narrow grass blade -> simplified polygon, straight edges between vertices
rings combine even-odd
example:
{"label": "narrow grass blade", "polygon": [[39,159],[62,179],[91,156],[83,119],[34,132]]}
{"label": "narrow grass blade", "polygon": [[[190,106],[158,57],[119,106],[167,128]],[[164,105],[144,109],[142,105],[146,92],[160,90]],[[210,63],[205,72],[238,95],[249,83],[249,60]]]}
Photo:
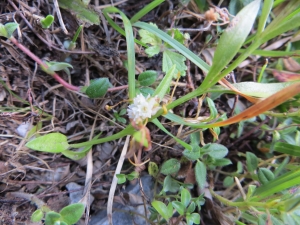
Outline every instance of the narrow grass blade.
{"label": "narrow grass blade", "polygon": [[155,120],[154,118],[151,122],[155,124],[156,126],[169,135],[173,138],[180,144],[185,148],[191,150],[192,150],[192,146],[191,146],[188,144],[179,139],[173,135],[168,131],[166,129],[159,121],[159,120],[155,118]]}
{"label": "narrow grass blade", "polygon": [[142,22],[137,22],[132,25],[143,29],[144,29],[154,34],[166,42],[175,49],[191,61],[205,72],[208,72],[210,66],[207,64],[202,60],[195,54],[188,49],[177,41],[172,38],[172,37],[161,30],[156,28],[153,26],[149,24]]}
{"label": "narrow grass blade", "polygon": [[[122,34],[126,37],[127,50],[128,66],[128,76],[129,94],[129,98],[132,99],[135,97],[135,57],[134,40],[132,27],[130,22],[126,15],[118,9],[114,7],[109,7],[104,10],[103,9],[103,13],[108,20],[108,18],[114,23],[109,17],[107,14],[108,12],[113,13],[118,13],[121,15],[125,29],[125,33]],[[118,26],[118,31],[120,32],[119,28]],[[114,28],[117,30],[115,26]]]}
{"label": "narrow grass blade", "polygon": [[253,195],[258,197],[252,197],[251,201],[258,201],[279,192],[300,184],[300,178],[299,180],[300,174],[300,169],[297,170],[293,171],[292,171],[285,174],[271,181],[267,184],[260,187],[256,189]]}
{"label": "narrow grass blade", "polygon": [[207,89],[216,83],[222,78],[223,78],[220,72],[227,66],[237,53],[245,41],[248,35],[251,30],[257,15],[260,5],[260,0],[255,0],[242,9],[232,21],[225,31],[221,36],[217,47],[214,56],[212,66],[208,73],[206,77],[199,88],[205,90]]}
{"label": "narrow grass blade", "polygon": [[137,21],[153,9],[159,5],[166,0],[155,0],[153,1],[144,7],[131,18],[130,22],[133,23],[137,22]]}
{"label": "narrow grass blade", "polygon": [[176,67],[176,65],[173,65],[164,77],[162,81],[160,82],[159,86],[158,86],[153,94],[153,96],[157,96],[156,95],[161,99],[163,98],[170,86],[172,79],[173,78]]}
{"label": "narrow grass blade", "polygon": [[281,153],[290,155],[291,156],[295,156],[300,157],[300,146],[289,144],[288,143],[276,142],[273,147],[273,150]]}
{"label": "narrow grass blade", "polygon": [[[117,8],[113,7],[108,7],[104,9],[103,10],[102,12],[105,17],[110,25],[117,31],[124,36],[126,36],[125,31],[112,20],[108,14],[109,13],[113,13],[120,12]],[[134,39],[134,41],[142,46],[147,47],[147,45],[146,45],[142,42],[136,39]]]}

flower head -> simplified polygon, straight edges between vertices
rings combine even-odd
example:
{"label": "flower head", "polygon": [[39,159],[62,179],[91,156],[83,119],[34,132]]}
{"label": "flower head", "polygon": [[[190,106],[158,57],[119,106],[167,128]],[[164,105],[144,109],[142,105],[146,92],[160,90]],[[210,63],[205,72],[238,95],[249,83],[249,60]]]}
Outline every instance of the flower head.
{"label": "flower head", "polygon": [[128,108],[128,114],[129,118],[135,122],[138,122],[143,121],[148,118],[151,118],[151,116],[155,115],[160,108],[161,108],[159,104],[159,99],[157,96],[153,97],[152,97],[148,94],[149,95],[145,98],[142,94],[138,94],[133,100],[133,104],[129,105]]}

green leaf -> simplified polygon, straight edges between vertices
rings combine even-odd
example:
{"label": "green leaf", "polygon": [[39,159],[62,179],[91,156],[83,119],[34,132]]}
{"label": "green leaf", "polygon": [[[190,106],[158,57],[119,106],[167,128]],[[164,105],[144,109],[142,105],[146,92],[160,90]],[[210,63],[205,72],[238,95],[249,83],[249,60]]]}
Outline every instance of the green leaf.
{"label": "green leaf", "polygon": [[282,191],[286,189],[290,188],[294,186],[298,186],[300,183],[299,177],[300,175],[300,169],[296,169],[298,170],[288,172],[276,178],[265,185],[263,185],[255,190],[255,192],[253,195],[254,197],[250,200],[253,201],[257,201],[264,198],[268,197],[274,194]]}
{"label": "green leaf", "polygon": [[185,207],[183,203],[178,201],[172,201],[172,205],[175,210],[182,216],[184,215],[184,213]]}
{"label": "green leaf", "polygon": [[162,68],[163,72],[167,72],[168,71],[175,65],[176,65],[176,68],[173,75],[174,78],[177,79],[177,75],[179,71],[180,75],[181,76],[185,76],[187,68],[185,64],[185,62],[186,58],[180,54],[173,51],[167,50],[165,50],[163,54],[163,62]]}
{"label": "green leaf", "polygon": [[245,6],[254,0],[231,0],[229,3],[228,9],[230,13],[230,14],[235,15],[236,15],[238,11],[239,11]]}
{"label": "green leaf", "polygon": [[120,184],[122,184],[126,182],[126,175],[124,174],[116,174],[116,176],[118,179],[117,183]]}
{"label": "green leaf", "polygon": [[188,212],[186,213],[191,213],[195,211],[196,207],[196,206],[195,202],[191,202],[186,211]]}
{"label": "green leaf", "polygon": [[90,98],[96,98],[103,97],[106,93],[110,85],[111,85],[108,79],[109,78],[98,78],[100,79],[91,80],[91,82],[90,86],[88,86],[85,92]]}
{"label": "green leaf", "polygon": [[118,116],[117,121],[121,123],[126,124],[126,122],[127,122],[125,118],[121,117],[119,117]]}
{"label": "green leaf", "polygon": [[208,120],[212,120],[216,118],[218,116],[218,112],[213,101],[208,97],[206,99],[210,112],[210,115]]}
{"label": "green leaf", "polygon": [[44,62],[50,67],[46,69],[52,72],[55,71],[59,71],[63,70],[66,71],[67,74],[69,74],[69,69],[68,71],[69,66],[71,68],[73,68],[72,65],[71,65],[67,63],[61,62],[55,62],[53,61],[49,62]]}
{"label": "green leaf", "polygon": [[50,15],[47,15],[46,18],[42,18],[40,21],[43,29],[48,29],[52,24],[54,20],[54,16]]}
{"label": "green leaf", "polygon": [[5,37],[10,38],[15,30],[19,27],[19,24],[12,22],[8,22],[10,23],[7,23],[3,26],[5,26],[6,33],[7,32]]}
{"label": "green leaf", "polygon": [[186,215],[187,225],[200,224],[200,215],[197,213],[193,213],[189,215]]}
{"label": "green leaf", "polygon": [[159,201],[153,201],[151,204],[160,215],[166,220],[169,220],[167,219],[171,218],[172,214],[172,208],[173,210],[171,203],[169,203],[168,208],[163,202]]}
{"label": "green leaf", "polygon": [[126,175],[126,178],[130,181],[131,181],[139,177],[139,173],[135,171],[131,172],[130,174]]}
{"label": "green leaf", "polygon": [[206,145],[205,144],[204,148],[210,156],[216,159],[221,159],[225,157],[228,153],[228,149],[223,145],[215,143],[211,143]]}
{"label": "green leaf", "polygon": [[228,187],[230,187],[234,182],[234,178],[231,176],[226,176],[224,180],[223,181],[223,186],[227,188]]}
{"label": "green leaf", "polygon": [[152,1],[148,4],[140,8],[142,9],[139,11],[134,15],[132,17],[130,21],[132,23],[136,22],[137,21],[145,15],[146,15],[153,9],[159,5],[163,2],[165,1],[163,0],[156,0]]}
{"label": "green leaf", "polygon": [[136,89],[137,96],[140,92],[141,94],[142,92],[143,96],[147,97],[148,95],[153,96],[154,96],[154,89],[149,87],[142,87],[138,89]]}
{"label": "green leaf", "polygon": [[148,169],[148,171],[149,175],[150,175],[155,178],[155,176],[156,178],[159,172],[159,169],[156,163],[154,162],[149,162]]}
{"label": "green leaf", "polygon": [[163,190],[164,192],[168,192],[177,193],[180,187],[180,186],[176,180],[172,179],[172,177],[168,175],[168,176],[165,177],[163,185]]}
{"label": "green leaf", "polygon": [[64,135],[59,133],[52,133],[45,135],[32,140],[27,143],[26,146],[27,147],[37,151],[40,151],[54,153],[59,153],[67,149],[69,146],[67,139],[68,138]]}
{"label": "green leaf", "polygon": [[242,162],[238,161],[237,165],[237,169],[236,173],[242,173],[243,171],[243,166]]}
{"label": "green leaf", "polygon": [[35,210],[31,216],[31,221],[33,222],[37,222],[41,221],[44,215],[43,211],[41,209],[37,209],[36,212]]}
{"label": "green leaf", "polygon": [[0,23],[0,36],[6,37],[7,38],[8,37],[7,32],[4,25]]}
{"label": "green leaf", "polygon": [[170,159],[166,161],[162,164],[162,166],[160,172],[165,175],[169,175],[174,174],[178,172],[181,166],[179,161],[176,159]]}
{"label": "green leaf", "polygon": [[126,114],[127,113],[127,109],[125,108],[124,108],[120,110],[119,115],[120,116],[122,116]]}
{"label": "green leaf", "polygon": [[282,203],[281,203],[284,207],[284,211],[286,212],[290,212],[297,209],[297,208],[300,204],[300,196],[294,196],[292,197],[287,200],[286,200]]}
{"label": "green leaf", "polygon": [[300,157],[300,146],[290,144],[281,142],[276,142],[273,146],[273,150],[284,154],[289,154],[287,155],[293,156]]}
{"label": "green leaf", "polygon": [[56,221],[59,221],[61,217],[62,216],[58,213],[53,211],[49,211],[51,212],[46,213],[45,220],[45,225],[54,225]]}
{"label": "green leaf", "polygon": [[256,190],[256,186],[254,185],[249,185],[246,197],[246,199],[250,199],[250,197],[252,197],[255,190]]}
{"label": "green leaf", "polygon": [[282,9],[280,12],[272,21],[266,28],[262,34],[258,37],[261,39],[261,43],[267,42],[269,40],[275,37],[288,31],[296,28],[300,26],[300,13],[293,14],[294,11],[299,10],[299,5],[300,7],[299,1],[288,1],[288,2],[287,6],[286,4],[283,11]]}
{"label": "green leaf", "polygon": [[258,177],[259,181],[263,184],[267,184],[268,183],[272,180],[274,179],[274,174],[269,169],[265,168],[259,168],[258,173]]}
{"label": "green leaf", "polygon": [[[148,56],[151,57],[159,53],[162,45],[162,40],[154,34],[146,30],[142,29],[140,31],[139,29],[139,34],[141,37],[141,41],[144,43],[152,45],[153,46],[148,47],[145,51]],[[157,25],[152,23],[150,23],[148,24],[157,28]]]}
{"label": "green leaf", "polygon": [[157,96],[161,99],[163,99],[163,98],[167,92],[170,86],[172,79],[173,75],[174,76],[176,68],[176,65],[173,65],[167,72],[163,79],[155,90],[153,94],[153,96]]}
{"label": "green leaf", "polygon": [[206,179],[207,173],[206,167],[204,163],[198,160],[195,167],[195,175],[197,183],[200,188],[200,189],[204,189],[206,183]]}
{"label": "green leaf", "polygon": [[220,159],[214,159],[214,161],[213,165],[216,166],[226,166],[232,164],[231,160],[226,158],[222,158]]}
{"label": "green leaf", "polygon": [[146,47],[145,52],[148,56],[148,57],[152,57],[160,52],[160,47],[158,46],[151,46],[147,48]]}
{"label": "green leaf", "polygon": [[246,152],[246,163],[248,172],[253,173],[257,168],[258,164],[258,160],[256,156],[255,154],[254,156],[254,154],[250,152]]}
{"label": "green leaf", "polygon": [[189,191],[187,189],[183,188],[181,191],[181,201],[185,208],[188,206],[191,200],[191,195]]}
{"label": "green leaf", "polygon": [[76,204],[72,204],[65,207],[60,211],[60,215],[61,215],[63,221],[70,225],[73,224],[77,223],[82,216],[84,212],[85,208],[84,204],[80,203],[74,203]]}
{"label": "green leaf", "polygon": [[201,148],[198,146],[196,146],[191,150],[186,149],[183,151],[183,155],[190,160],[194,161],[195,160],[199,159],[201,156]]}
{"label": "green leaf", "polygon": [[[180,43],[180,44],[184,44],[185,38],[183,34],[184,33],[182,33],[177,29],[170,29],[172,30],[168,30],[167,33],[169,35],[174,39]],[[172,46],[170,46],[167,42],[165,45],[166,48],[172,48]]]}
{"label": "green leaf", "polygon": [[149,70],[144,72],[139,75],[138,80],[140,83],[140,85],[145,86],[149,86],[151,85],[156,81],[157,77],[157,72],[153,70]]}
{"label": "green leaf", "polygon": [[[141,41],[147,44],[153,45],[154,46],[158,46],[162,45],[162,40],[154,34],[153,33],[143,29],[141,29],[140,31],[139,29],[139,34],[141,37]],[[154,26],[152,27],[158,28],[156,24],[152,23],[149,23],[149,25]]]}
{"label": "green leaf", "polygon": [[193,147],[199,147],[200,141],[200,132],[193,132],[190,136],[190,142]]}
{"label": "green leaf", "polygon": [[91,23],[92,24],[99,25],[100,23],[99,16],[97,13],[90,9],[84,4],[83,4],[81,0],[58,0],[59,6],[64,9],[72,11],[77,18],[85,22]]}
{"label": "green leaf", "polygon": [[222,78],[219,75],[222,70],[228,65],[235,56],[243,44],[252,28],[256,18],[260,5],[260,0],[255,0],[242,9],[231,22],[221,36],[216,49],[213,60],[212,66],[200,87],[204,88],[212,86],[214,84]]}
{"label": "green leaf", "polygon": [[141,144],[143,146],[147,148],[149,143],[148,143],[147,139],[142,131],[136,131],[135,133],[134,131],[133,138],[136,142]]}
{"label": "green leaf", "polygon": [[173,39],[167,34],[161,30],[157,28],[156,27],[143,22],[138,22],[134,23],[134,26],[144,29],[145,29],[151,33],[155,34],[157,36],[163,40],[179,52],[187,58],[205,72],[206,72],[209,70],[210,66],[204,62],[204,61],[191,51],[183,45],[174,39]]}

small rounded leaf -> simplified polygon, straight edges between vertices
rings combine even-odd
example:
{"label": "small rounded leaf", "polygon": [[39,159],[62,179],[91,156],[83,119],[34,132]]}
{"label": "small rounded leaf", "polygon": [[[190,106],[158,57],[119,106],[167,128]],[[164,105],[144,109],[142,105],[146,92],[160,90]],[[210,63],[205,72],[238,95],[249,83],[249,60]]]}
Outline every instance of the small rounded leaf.
{"label": "small rounded leaf", "polygon": [[181,216],[185,214],[184,213],[185,207],[183,203],[178,201],[172,201],[172,205],[174,208]]}
{"label": "small rounded leaf", "polygon": [[257,169],[258,164],[258,160],[255,154],[254,154],[250,152],[246,152],[246,163],[248,171],[248,172],[252,173],[253,172]]}
{"label": "small rounded leaf", "polygon": [[59,213],[53,211],[49,211],[51,212],[46,213],[45,220],[45,225],[53,225],[60,220],[61,216]]}
{"label": "small rounded leaf", "polygon": [[91,80],[91,82],[90,87],[89,85],[85,91],[85,93],[91,98],[96,98],[103,97],[106,93],[110,85],[108,78],[98,78],[100,79]]}
{"label": "small rounded leaf", "polygon": [[179,191],[180,187],[179,183],[170,176],[169,175],[165,177],[163,185],[163,190],[164,192],[168,192],[177,193]]}
{"label": "small rounded leaf", "polygon": [[159,214],[166,220],[168,220],[172,215],[172,210],[173,208],[171,204],[168,205],[168,208],[163,202],[159,201],[154,201],[151,203],[152,205]]}
{"label": "small rounded leaf", "polygon": [[127,179],[130,181],[139,177],[139,173],[135,171],[131,172],[130,174],[126,175]]}
{"label": "small rounded leaf", "polygon": [[33,222],[37,222],[41,221],[44,215],[43,211],[41,209],[37,209],[36,212],[35,210],[31,216],[31,221]]}
{"label": "small rounded leaf", "polygon": [[223,186],[226,187],[227,187],[231,186],[234,182],[234,178],[231,176],[226,176],[223,182]]}
{"label": "small rounded leaf", "polygon": [[65,207],[60,211],[60,214],[63,222],[64,222],[71,225],[71,224],[75,224],[82,216],[84,212],[85,208],[85,206],[81,203],[74,203],[76,204],[72,204]]}
{"label": "small rounded leaf", "polygon": [[41,19],[41,22],[40,20],[43,29],[45,29],[49,28],[52,24],[54,20],[54,17],[51,15],[47,15],[46,18]]}
{"label": "small rounded leaf", "polygon": [[154,162],[150,162],[148,166],[148,171],[149,175],[153,176],[151,177],[156,177],[158,175],[159,171],[157,164]]}
{"label": "small rounded leaf", "polygon": [[117,183],[120,184],[122,184],[126,182],[126,175],[124,174],[116,174],[116,176],[118,179]]}
{"label": "small rounded leaf", "polygon": [[49,66],[48,70],[53,71],[59,71],[67,69],[70,67],[70,68],[74,68],[73,67],[71,64],[63,62],[57,62],[51,61],[53,62],[47,62],[45,63]]}
{"label": "small rounded leaf", "polygon": [[200,215],[197,213],[193,213],[191,214],[186,216],[187,224],[187,225],[200,224]]}
{"label": "small rounded leaf", "polygon": [[157,78],[157,72],[153,70],[149,70],[144,72],[139,75],[138,80],[140,83],[140,85],[145,86],[149,86],[153,84]]}
{"label": "small rounded leaf", "polygon": [[64,135],[59,133],[51,133],[37,138],[30,141],[25,146],[34,150],[46,152],[55,153],[59,153],[67,149],[69,146],[67,139],[68,138]]}
{"label": "small rounded leaf", "polygon": [[170,175],[178,172],[181,166],[179,161],[176,159],[170,159],[168,160],[162,164],[161,171],[162,174],[166,175]]}
{"label": "small rounded leaf", "polygon": [[5,29],[7,33],[7,36],[5,37],[9,38],[11,37],[14,31],[18,28],[19,24],[12,22],[7,23],[5,25]]}
{"label": "small rounded leaf", "polygon": [[141,93],[145,96],[149,96],[147,95],[153,96],[154,90],[153,88],[147,87],[142,87],[138,89],[135,90],[139,90],[135,92],[137,93]]}
{"label": "small rounded leaf", "polygon": [[195,174],[196,180],[200,188],[203,189],[205,187],[206,179],[207,172],[206,167],[204,163],[200,161],[197,161],[195,168]]}
{"label": "small rounded leaf", "polygon": [[265,168],[260,168],[258,171],[258,177],[259,181],[263,184],[267,184],[268,183],[275,178],[274,174],[269,169]]}
{"label": "small rounded leaf", "polygon": [[0,36],[7,37],[8,37],[7,32],[4,25],[2,24],[0,24]]}
{"label": "small rounded leaf", "polygon": [[[209,146],[207,148],[208,152],[209,150],[208,154],[212,157],[216,159],[220,159],[224,158],[227,154],[228,153],[228,149],[223,145],[215,143],[211,143],[213,144],[209,144]],[[206,149],[206,146],[205,147]]]}
{"label": "small rounded leaf", "polygon": [[189,204],[191,200],[191,195],[189,191],[187,189],[183,188],[181,191],[181,202],[183,203],[184,207],[187,207]]}
{"label": "small rounded leaf", "polygon": [[191,202],[187,209],[187,213],[191,213],[195,211],[196,206],[195,202]]}

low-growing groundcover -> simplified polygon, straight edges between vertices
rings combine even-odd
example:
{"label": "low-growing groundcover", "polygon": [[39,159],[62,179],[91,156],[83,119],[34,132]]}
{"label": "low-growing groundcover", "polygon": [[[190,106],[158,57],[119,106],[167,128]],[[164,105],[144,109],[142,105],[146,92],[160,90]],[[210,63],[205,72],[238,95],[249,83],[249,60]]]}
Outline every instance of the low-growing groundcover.
{"label": "low-growing groundcover", "polygon": [[0,125],[0,224],[207,224],[300,224],[299,167],[300,146],[299,117],[300,68],[299,49],[300,2],[296,0],[210,1],[195,0],[185,1],[123,1],[114,3],[110,1],[16,1],[8,0],[1,3],[0,30],[1,42]]}

